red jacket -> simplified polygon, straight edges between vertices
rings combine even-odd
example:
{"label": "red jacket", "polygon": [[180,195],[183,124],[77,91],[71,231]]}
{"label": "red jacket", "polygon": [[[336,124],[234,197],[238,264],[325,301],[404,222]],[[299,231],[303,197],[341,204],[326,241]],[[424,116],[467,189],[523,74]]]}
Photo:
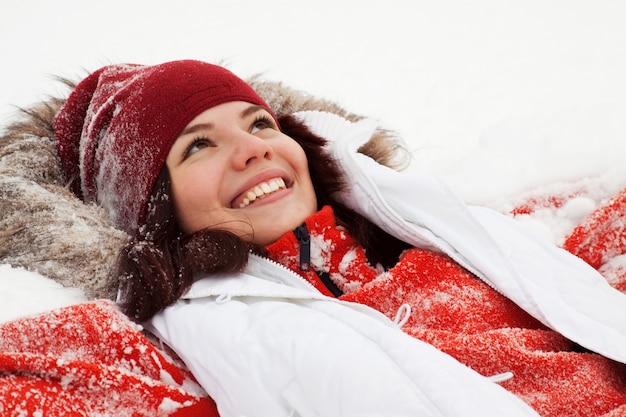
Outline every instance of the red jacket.
{"label": "red jacket", "polygon": [[169,355],[155,346],[141,331],[140,327],[133,323],[110,302],[104,300],[75,305],[6,323],[0,324],[0,416],[111,416],[146,417],[159,416],[182,417],[204,417],[219,416],[215,404],[194,380],[193,376]]}
{"label": "red jacket", "polygon": [[382,271],[368,264],[364,250],[336,222],[331,208],[326,207],[305,221],[310,240],[310,269],[304,272],[300,266],[301,243],[294,232],[289,233],[267,248],[270,258],[297,272],[325,294],[333,294],[321,277],[328,276],[343,294],[340,298],[369,305],[393,319],[403,304],[409,304],[411,313],[403,328],[405,332],[433,345],[485,376],[513,372],[513,377],[502,382],[502,386],[519,396],[544,416],[601,416],[626,415],[626,367],[596,354],[588,353],[556,332],[548,329],[512,302],[465,270],[447,256],[420,249],[411,249],[404,252],[395,266],[387,271]]}

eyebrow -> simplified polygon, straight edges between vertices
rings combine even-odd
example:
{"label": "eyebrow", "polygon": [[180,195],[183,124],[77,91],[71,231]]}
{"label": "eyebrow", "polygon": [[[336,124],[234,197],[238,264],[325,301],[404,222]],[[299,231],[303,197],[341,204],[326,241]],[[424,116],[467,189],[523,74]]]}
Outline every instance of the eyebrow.
{"label": "eyebrow", "polygon": [[[201,123],[190,126],[186,128],[181,132],[179,136],[182,136],[204,130],[209,130],[214,127],[213,123]],[[243,110],[239,115],[240,118],[245,118],[261,110],[267,110],[263,106],[257,105],[251,105]]]}

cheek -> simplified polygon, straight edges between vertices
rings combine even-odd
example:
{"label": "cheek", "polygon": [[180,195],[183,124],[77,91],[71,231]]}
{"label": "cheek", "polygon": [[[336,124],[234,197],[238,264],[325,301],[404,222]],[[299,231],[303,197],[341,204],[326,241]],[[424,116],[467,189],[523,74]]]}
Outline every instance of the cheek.
{"label": "cheek", "polygon": [[306,194],[304,197],[308,202],[309,208],[312,212],[310,214],[317,211],[317,201],[315,191],[308,167],[308,161],[303,149],[298,144],[297,147],[298,151],[294,155],[293,164],[297,171],[300,179],[300,182],[303,187]]}
{"label": "cheek", "polygon": [[175,212],[175,216],[180,228],[187,234],[194,232],[205,226],[202,222],[207,220],[203,214],[208,212],[211,208],[210,203],[217,201],[217,194],[211,177],[190,170],[188,171],[174,173],[171,177],[171,184],[173,203]]}
{"label": "cheek", "polygon": [[308,162],[307,157],[304,151],[300,145],[294,140],[287,136],[285,136],[285,140],[278,148],[282,155],[281,155],[292,167],[295,171],[299,173],[306,172],[307,177],[309,176],[308,171]]}
{"label": "cheek", "polygon": [[176,219],[179,226],[186,234],[190,233],[190,227],[188,219],[189,215],[190,205],[188,201],[188,192],[189,188],[181,185],[184,183],[180,175],[174,175],[172,178],[171,188],[172,192],[171,193],[173,201],[173,205]]}

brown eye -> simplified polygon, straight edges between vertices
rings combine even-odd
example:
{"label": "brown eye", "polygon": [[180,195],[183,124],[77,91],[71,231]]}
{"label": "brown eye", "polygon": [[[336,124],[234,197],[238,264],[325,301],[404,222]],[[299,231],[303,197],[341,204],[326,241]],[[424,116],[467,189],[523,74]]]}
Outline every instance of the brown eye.
{"label": "brown eye", "polygon": [[211,146],[212,144],[209,139],[203,138],[198,138],[194,140],[190,144],[186,149],[183,156],[183,160],[189,158],[190,156],[203,149]]}
{"label": "brown eye", "polygon": [[267,129],[273,129],[277,128],[273,120],[269,117],[265,115],[262,115],[255,120],[252,125],[251,128],[250,132],[253,134],[262,130]]}

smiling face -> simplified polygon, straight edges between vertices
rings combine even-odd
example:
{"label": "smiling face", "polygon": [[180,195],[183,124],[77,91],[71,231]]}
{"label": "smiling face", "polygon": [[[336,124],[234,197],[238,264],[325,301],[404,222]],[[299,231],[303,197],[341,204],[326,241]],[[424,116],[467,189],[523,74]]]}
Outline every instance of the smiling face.
{"label": "smiling face", "polygon": [[190,122],[177,139],[169,152],[166,163],[171,179],[173,199],[177,220],[184,233],[188,234],[207,228],[231,231],[250,243],[266,245],[276,241],[285,233],[299,226],[305,218],[317,211],[317,203],[312,182],[309,174],[306,155],[297,142],[280,132],[272,116],[262,107],[245,102],[237,101],[218,105],[203,112]]}

